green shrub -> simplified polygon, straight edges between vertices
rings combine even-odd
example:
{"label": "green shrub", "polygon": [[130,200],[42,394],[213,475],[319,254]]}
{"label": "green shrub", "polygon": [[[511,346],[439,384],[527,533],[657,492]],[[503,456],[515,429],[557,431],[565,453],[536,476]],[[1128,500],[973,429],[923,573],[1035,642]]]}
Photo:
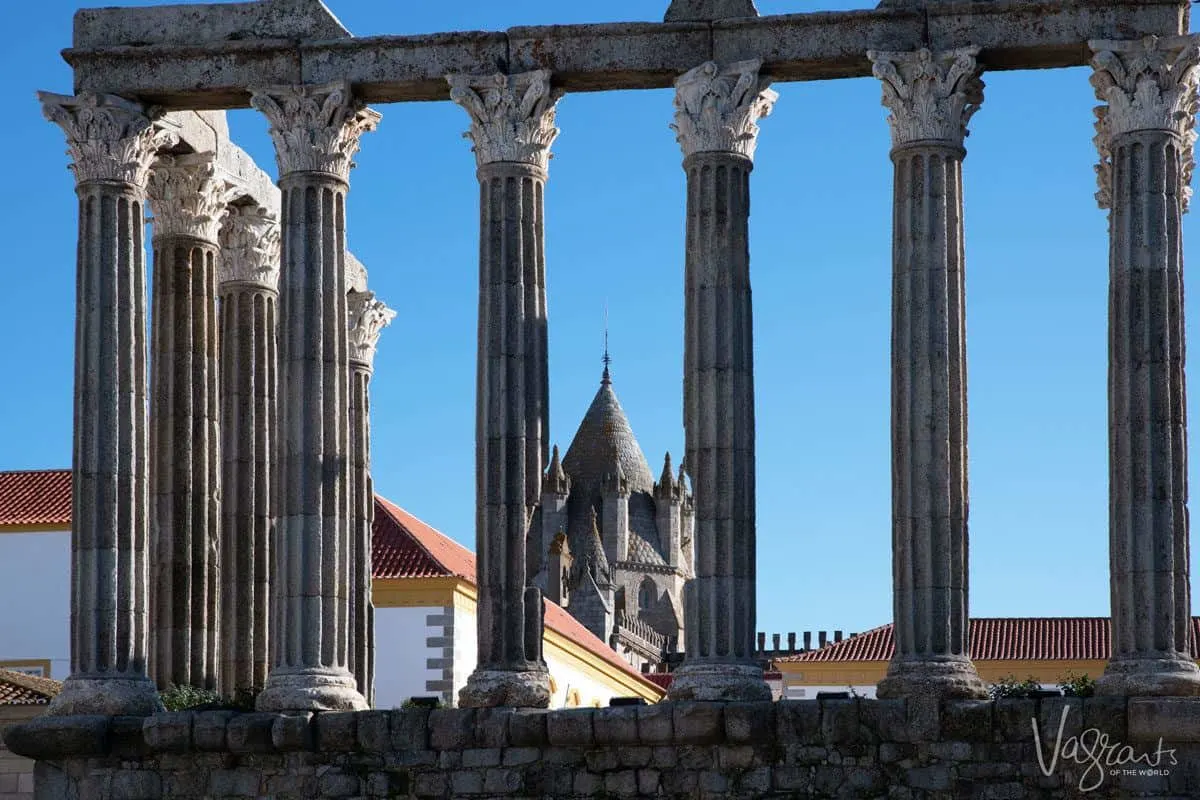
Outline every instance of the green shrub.
{"label": "green shrub", "polygon": [[1038,680],[1031,676],[1022,681],[1017,680],[1012,674],[1004,677],[989,687],[989,693],[992,699],[1030,697],[1032,693],[1042,689]]}
{"label": "green shrub", "polygon": [[214,690],[191,686],[182,686],[173,684],[159,694],[167,711],[182,711],[210,705],[218,705],[223,701],[219,693]]}
{"label": "green shrub", "polygon": [[1065,696],[1085,698],[1093,696],[1095,692],[1096,681],[1090,678],[1086,673],[1080,676],[1076,676],[1073,672],[1068,672],[1065,676],[1061,677],[1059,685]]}

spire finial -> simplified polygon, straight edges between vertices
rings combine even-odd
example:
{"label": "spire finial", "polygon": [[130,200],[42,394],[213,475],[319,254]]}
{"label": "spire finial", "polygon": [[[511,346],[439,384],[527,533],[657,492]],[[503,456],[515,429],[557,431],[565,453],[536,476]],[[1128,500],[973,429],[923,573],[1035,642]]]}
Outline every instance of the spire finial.
{"label": "spire finial", "polygon": [[609,334],[608,311],[608,306],[606,300],[604,311],[605,318],[604,329],[604,352],[602,360],[604,367],[602,378],[602,384],[607,385],[611,384],[610,370],[609,369],[612,361],[609,350]]}

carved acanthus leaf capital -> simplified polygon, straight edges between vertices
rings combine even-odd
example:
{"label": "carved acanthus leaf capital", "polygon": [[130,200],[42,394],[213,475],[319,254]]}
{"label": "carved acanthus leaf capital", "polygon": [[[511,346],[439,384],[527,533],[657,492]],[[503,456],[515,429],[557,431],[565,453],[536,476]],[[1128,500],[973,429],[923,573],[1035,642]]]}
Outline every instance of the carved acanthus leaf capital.
{"label": "carved acanthus leaf capital", "polygon": [[496,74],[484,76],[450,75],[446,77],[451,88],[450,99],[468,111],[472,125],[463,137],[471,139],[478,166],[503,162],[528,164],[545,170],[551,157],[550,148],[560,132],[555,126],[556,105],[564,92],[551,88],[551,73],[545,69],[513,75]]}
{"label": "carved acanthus leaf capital", "polygon": [[98,181],[121,182],[144,190],[151,165],[158,151],[174,146],[179,140],[178,134],[156,109],[151,109],[116,96],[87,92],[74,96],[38,92],[44,116],[64,129],[77,184]]}
{"label": "carved acanthus leaf capital", "polygon": [[378,300],[373,292],[348,291],[347,295],[349,330],[350,360],[372,368],[377,345],[382,329],[392,322],[397,313]]}
{"label": "carved acanthus leaf capital", "polygon": [[220,284],[237,283],[253,284],[277,291],[280,271],[280,229],[277,220],[266,210],[257,206],[234,207],[230,209],[220,233],[221,255],[218,274]]}
{"label": "carved acanthus leaf capital", "polygon": [[961,147],[968,132],[968,123],[983,101],[984,86],[977,61],[979,47],[967,47],[934,53],[928,49],[904,52],[868,51],[868,57],[873,63],[873,73],[883,84],[883,105],[890,110],[889,120],[894,148],[921,142],[946,142]]}
{"label": "carved acanthus leaf capital", "polygon": [[233,195],[232,188],[217,166],[214,153],[176,156],[162,155],[154,162],[148,179],[147,192],[152,212],[155,236],[183,235],[217,243],[222,223]]}
{"label": "carved acanthus leaf capital", "polygon": [[1200,36],[1150,37],[1130,41],[1093,41],[1089,43],[1094,52],[1091,82],[1102,105],[1096,108],[1096,136],[1094,140],[1099,153],[1097,201],[1103,209],[1110,208],[1112,199],[1111,170],[1112,148],[1117,136],[1139,131],[1165,131],[1179,136],[1182,146],[1182,185],[1180,191],[1186,209],[1192,193],[1190,184],[1194,167],[1195,119],[1197,108],[1197,84],[1200,73]]}
{"label": "carved acanthus leaf capital", "polygon": [[280,177],[297,172],[315,172],[333,175],[348,183],[362,135],[377,128],[381,115],[355,99],[347,81],[338,81],[320,86],[290,86],[259,89],[252,94],[251,105],[266,116],[270,124],[270,133],[275,145]]}
{"label": "carved acanthus leaf capital", "polygon": [[760,76],[761,60],[748,60],[727,65],[723,68],[715,62],[707,62],[685,73],[676,82],[674,130],[685,157],[700,152],[719,152],[740,155],[753,160],[759,129],[757,122],[771,113],[779,94],[769,88],[770,80]]}

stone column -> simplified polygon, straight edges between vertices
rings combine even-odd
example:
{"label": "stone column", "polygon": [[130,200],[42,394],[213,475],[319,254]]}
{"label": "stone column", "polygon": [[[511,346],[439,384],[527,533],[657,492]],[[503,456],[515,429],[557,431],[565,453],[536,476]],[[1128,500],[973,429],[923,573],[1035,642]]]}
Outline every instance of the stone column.
{"label": "stone column", "polygon": [[273,667],[257,704],[262,711],[356,710],[367,707],[349,670],[350,637],[350,561],[351,545],[349,401],[349,330],[347,313],[345,201],[352,162],[362,134],[375,128],[380,115],[357,102],[345,81],[317,87],[278,87],[255,91],[250,103],[268,117],[277,154],[282,200],[279,352],[280,430],[278,476],[280,505],[276,526],[275,624],[273,630]]}
{"label": "stone column", "polygon": [[478,666],[458,698],[461,706],[548,707],[550,696],[549,675],[541,654],[542,599],[539,590],[528,585],[525,544],[534,510],[540,500],[541,476],[548,459],[548,388],[543,203],[550,147],[559,132],[554,126],[556,104],[562,93],[551,88],[549,72],[539,71],[510,76],[448,76],[452,100],[468,110],[480,184],[480,276],[476,478],[477,498]]}
{"label": "stone column", "polygon": [[375,646],[372,592],[372,530],[374,515],[374,495],[370,469],[370,415],[369,386],[377,344],[381,331],[395,318],[396,313],[377,300],[373,292],[351,290],[348,294],[348,311],[350,330],[350,433],[352,542],[351,559],[351,627],[353,632],[350,665],[360,693],[373,705],[373,686]]}
{"label": "stone column", "polygon": [[49,708],[49,714],[141,715],[162,709],[155,687],[147,676],[148,480],[146,320],[144,225],[145,186],[156,151],[173,145],[178,139],[141,106],[113,96],[86,93],[76,97],[39,93],[45,116],[65,130],[79,197],[72,493],[71,673]]}
{"label": "stone column", "polygon": [[269,641],[272,535],[274,528],[276,483],[274,475],[278,425],[277,332],[280,235],[278,221],[259,207],[233,207],[221,230],[221,259],[218,266],[220,305],[220,358],[222,441],[222,561],[220,603],[221,655],[220,688],[225,697],[262,690],[270,667]]}
{"label": "stone column", "polygon": [[984,97],[976,61],[977,47],[944,52],[868,53],[883,84],[883,103],[890,111],[894,167],[892,389],[893,580],[895,651],[886,677],[878,686],[880,698],[925,694],[964,698],[987,697],[970,659],[968,635],[968,532],[967,429],[962,172],[967,124]]}
{"label": "stone column", "polygon": [[721,65],[710,61],[684,74],[676,83],[674,129],[683,152],[687,184],[684,419],[687,469],[696,495],[696,574],[684,586],[685,658],[669,688],[672,700],[766,700],[772,697],[755,657],[756,595],[754,378],[748,232],[750,207],[749,182],[759,129],[756,122],[769,114],[778,96],[760,74],[761,60]]}
{"label": "stone column", "polygon": [[220,568],[220,508],[221,486],[217,360],[216,277],[220,224],[226,212],[227,185],[217,170],[214,153],[182,156],[160,156],[149,175],[148,194],[153,217],[154,244],[151,354],[150,475],[151,515],[151,648],[150,673],[161,689],[176,685],[216,689],[218,676],[218,580]]}
{"label": "stone column", "polygon": [[1100,205],[1110,211],[1109,372],[1110,518],[1110,567],[1113,639],[1112,656],[1096,688],[1100,693],[1119,695],[1200,695],[1200,673],[1191,655],[1191,609],[1189,564],[1182,219],[1188,203],[1194,155],[1197,73],[1200,63],[1200,37],[1148,38],[1138,41],[1093,41],[1093,82],[1100,100],[1096,141],[1100,154]]}

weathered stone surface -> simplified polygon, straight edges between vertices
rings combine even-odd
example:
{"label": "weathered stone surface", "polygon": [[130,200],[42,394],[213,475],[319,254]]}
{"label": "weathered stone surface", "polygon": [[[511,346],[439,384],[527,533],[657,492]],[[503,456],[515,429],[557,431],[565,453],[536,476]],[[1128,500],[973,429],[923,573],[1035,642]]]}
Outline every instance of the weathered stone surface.
{"label": "weathered stone surface", "polygon": [[593,722],[593,709],[569,709],[549,712],[547,718],[548,743],[557,746],[570,746],[579,747],[591,745],[594,741]]}
{"label": "weathered stone surface", "polygon": [[192,726],[193,745],[196,749],[204,751],[221,752],[227,750],[226,731],[229,722],[237,713],[232,711],[205,711],[196,713],[193,719]]}
{"label": "weathered stone surface", "polygon": [[680,702],[674,703],[673,730],[673,742],[685,744],[716,744],[724,739],[724,723],[723,712],[720,706],[713,703]]}
{"label": "weathered stone surface", "polygon": [[301,751],[313,749],[314,739],[314,734],[312,722],[313,717],[312,713],[292,713],[294,714],[278,715],[273,723],[271,735],[271,742],[274,749],[281,752]]}
{"label": "weathered stone surface", "polygon": [[274,749],[272,734],[274,724],[279,715],[268,713],[258,713],[241,715],[231,719],[227,725],[226,736],[229,751],[236,753],[268,753]]}
{"label": "weathered stone surface", "polygon": [[195,714],[191,712],[157,714],[145,719],[143,733],[146,742],[152,750],[166,752],[187,752],[193,746],[192,731]]}
{"label": "weathered stone surface", "polygon": [[759,16],[753,0],[672,0],[665,15],[665,22],[691,21],[710,21],[729,18]]}
{"label": "weathered stone surface", "polygon": [[593,719],[595,742],[599,745],[634,745],[639,743],[637,724],[638,720],[637,706],[604,708],[596,710]]}

